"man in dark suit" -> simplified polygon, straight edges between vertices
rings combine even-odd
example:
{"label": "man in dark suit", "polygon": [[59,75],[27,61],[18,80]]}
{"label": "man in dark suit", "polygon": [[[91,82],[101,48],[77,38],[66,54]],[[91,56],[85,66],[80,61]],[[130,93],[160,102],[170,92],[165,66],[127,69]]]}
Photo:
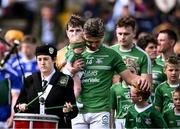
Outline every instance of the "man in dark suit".
{"label": "man in dark suit", "polygon": [[[43,46],[37,47],[36,51],[36,55],[38,66],[40,70],[40,72],[38,72],[34,73],[25,79],[24,86],[17,101],[16,108],[17,109],[22,112],[29,113],[40,113],[41,109],[40,108],[39,99],[38,99],[31,104],[27,104],[30,102],[39,95],[41,98],[40,94],[46,91],[48,95],[44,95],[46,96],[45,98],[43,93],[42,97],[43,95],[45,102],[45,107],[55,107],[61,105],[65,107],[61,108],[53,109],[49,110],[45,110],[46,115],[47,114],[56,115],[60,118],[59,121],[59,128],[69,128],[71,127],[70,122],[70,120],[76,116],[78,112],[78,110],[74,103],[76,103],[73,88],[73,81],[71,77],[62,73],[57,70],[56,71],[55,65],[54,65],[57,52],[56,48],[55,48],[51,45],[46,45],[48,46]],[[46,80],[47,84],[43,88],[43,80]],[[48,94],[47,89],[50,89]]]}

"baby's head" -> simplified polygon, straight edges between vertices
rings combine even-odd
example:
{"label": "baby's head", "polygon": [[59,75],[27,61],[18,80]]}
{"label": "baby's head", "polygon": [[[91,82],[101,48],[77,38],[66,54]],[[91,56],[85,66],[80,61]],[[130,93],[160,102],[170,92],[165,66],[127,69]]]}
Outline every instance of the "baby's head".
{"label": "baby's head", "polygon": [[83,52],[85,48],[85,42],[83,41],[81,42],[79,42],[70,44],[70,48],[73,49],[74,53],[75,53],[79,54]]}
{"label": "baby's head", "polygon": [[148,100],[148,99],[151,94],[151,93],[152,92],[148,91],[141,90],[139,86],[132,86],[130,91],[130,95],[132,100],[134,104],[137,104]]}

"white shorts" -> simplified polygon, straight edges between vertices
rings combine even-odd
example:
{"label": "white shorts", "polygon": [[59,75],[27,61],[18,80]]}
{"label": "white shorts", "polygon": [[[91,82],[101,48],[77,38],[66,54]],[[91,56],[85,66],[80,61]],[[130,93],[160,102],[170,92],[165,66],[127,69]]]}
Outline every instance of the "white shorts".
{"label": "white shorts", "polygon": [[79,113],[73,120],[72,118],[72,129],[109,129],[110,125],[109,124],[110,122],[109,121],[110,113],[108,112],[101,112],[97,113],[82,113],[84,114]]}
{"label": "white shorts", "polygon": [[7,122],[0,122],[0,129],[8,129]]}
{"label": "white shorts", "polygon": [[125,119],[115,119],[115,123],[116,129],[125,129]]}

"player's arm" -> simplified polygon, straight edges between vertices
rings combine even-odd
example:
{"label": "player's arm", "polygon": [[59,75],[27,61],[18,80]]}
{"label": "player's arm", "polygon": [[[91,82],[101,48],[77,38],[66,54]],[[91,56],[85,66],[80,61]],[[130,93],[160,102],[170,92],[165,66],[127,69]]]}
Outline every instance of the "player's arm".
{"label": "player's arm", "polygon": [[123,80],[125,80],[128,84],[136,86],[136,85],[141,86],[139,87],[143,90],[150,90],[151,88],[151,84],[147,78],[146,77],[137,75],[130,72],[131,71],[127,69],[122,72],[120,74]]}

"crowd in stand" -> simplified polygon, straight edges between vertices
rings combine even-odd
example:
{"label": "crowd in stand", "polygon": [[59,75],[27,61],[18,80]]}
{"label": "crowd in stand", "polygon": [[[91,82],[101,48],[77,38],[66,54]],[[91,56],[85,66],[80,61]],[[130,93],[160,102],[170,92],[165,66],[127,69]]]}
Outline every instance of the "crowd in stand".
{"label": "crowd in stand", "polygon": [[[27,3],[22,3],[15,0],[8,3],[6,0],[2,0],[1,4],[3,12],[0,16],[0,28],[1,26],[1,20],[14,18],[17,19],[21,18],[26,19],[26,26],[22,28],[18,28],[14,26],[9,28],[3,28],[3,23],[0,42],[0,128],[6,129],[12,127],[13,119],[15,112],[32,113],[39,113],[39,99],[29,106],[28,103],[38,96],[39,92],[43,92],[43,80],[47,80],[47,86],[45,92],[51,85],[49,95],[45,100],[45,106],[58,106],[57,103],[65,106],[61,109],[55,109],[45,113],[55,115],[60,117],[59,124],[59,128],[88,129],[106,129],[110,128],[114,129],[137,128],[180,128],[180,37],[179,13],[180,1],[173,0],[174,4],[167,6],[164,10],[162,3],[157,0],[150,2],[146,0],[110,0],[106,2],[91,0],[84,2],[81,10],[72,8],[67,11],[76,11],[77,13],[65,13],[67,1],[55,0],[51,3],[45,2],[39,7],[39,14],[32,8],[24,8]],[[17,8],[27,10],[20,16],[22,10],[16,10]],[[60,3],[62,9],[57,8]],[[38,14],[38,19],[34,16]],[[60,97],[58,102],[58,95]],[[55,87],[62,86],[59,88]]]}

